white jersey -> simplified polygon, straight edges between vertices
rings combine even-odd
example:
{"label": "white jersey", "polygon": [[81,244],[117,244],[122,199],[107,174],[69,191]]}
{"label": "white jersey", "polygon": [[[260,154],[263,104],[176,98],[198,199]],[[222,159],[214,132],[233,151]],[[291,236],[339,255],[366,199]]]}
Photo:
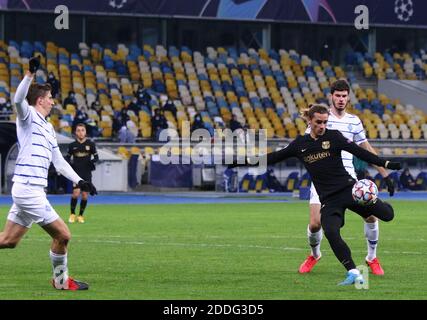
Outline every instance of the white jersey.
{"label": "white jersey", "polygon": [[14,173],[13,182],[28,183],[38,185],[47,186],[47,180],[49,167],[52,160],[53,149],[58,147],[56,136],[53,126],[48,122],[44,118],[41,114],[36,111],[34,107],[28,106],[29,111],[26,118],[21,121],[18,117],[16,121],[19,152],[17,159]]}
{"label": "white jersey", "polygon": [[26,76],[19,85],[16,92],[14,100],[17,112],[17,121],[16,119],[18,144],[19,150],[14,173],[13,182],[43,186],[47,186],[47,181],[49,167],[52,162],[58,172],[77,184],[81,179],[64,159],[59,149],[54,128],[34,107],[29,105],[25,99],[32,81],[31,77]]}
{"label": "white jersey", "polygon": [[[358,116],[347,113],[341,118],[336,117],[333,113],[330,113],[328,120],[327,128],[340,131],[344,137],[354,142],[359,145],[360,144],[367,141],[365,132],[363,126],[362,122]],[[342,155],[343,164],[346,170],[350,175],[356,179],[356,175],[353,163],[353,155],[346,151],[342,151],[341,157]],[[310,133],[310,127],[308,127],[305,133]]]}

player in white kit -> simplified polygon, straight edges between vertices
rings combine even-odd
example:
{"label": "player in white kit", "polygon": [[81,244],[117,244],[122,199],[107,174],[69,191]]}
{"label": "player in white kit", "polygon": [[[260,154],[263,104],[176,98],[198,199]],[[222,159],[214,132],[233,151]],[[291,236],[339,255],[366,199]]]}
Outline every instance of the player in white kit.
{"label": "player in white kit", "polygon": [[53,268],[53,275],[52,284],[56,289],[69,290],[88,290],[88,284],[75,280],[68,276],[67,259],[67,245],[71,236],[68,227],[55,211],[48,201],[44,189],[47,185],[48,167],[53,163],[57,171],[93,195],[97,193],[95,187],[89,182],[82,180],[65,160],[60,152],[53,126],[45,119],[49,114],[54,104],[50,84],[32,84],[33,78],[40,65],[40,58],[31,58],[29,62],[29,69],[17,89],[14,99],[17,115],[16,125],[19,151],[14,172],[12,192],[13,204],[9,212],[4,230],[0,234],[0,249],[9,248],[15,248],[18,243],[29,229],[33,223],[39,224],[53,239],[50,251],[50,257]]}
{"label": "player in white kit", "polygon": [[[332,104],[328,121],[328,129],[333,129],[338,130],[348,139],[356,143],[365,149],[375,154],[377,154],[367,140],[361,120],[355,115],[350,114],[345,112],[349,99],[350,88],[346,80],[338,80],[332,84],[331,88]],[[312,183],[310,193],[310,221],[307,230],[308,241],[311,248],[311,253],[299,268],[299,273],[309,273],[312,269],[321,258],[320,245],[323,235],[321,227],[320,214],[321,204],[316,190]],[[383,275],[384,272],[376,255],[376,250],[378,242],[379,232],[378,220],[373,216],[366,218],[364,229],[367,241],[368,253],[366,257],[366,262],[374,275]],[[353,155],[345,151],[342,151],[343,164],[348,173],[356,179],[357,178],[353,164]],[[395,188],[392,179],[388,177],[388,173],[384,168],[374,166],[385,179],[390,196],[393,196]],[[306,130],[310,133],[310,127]]]}

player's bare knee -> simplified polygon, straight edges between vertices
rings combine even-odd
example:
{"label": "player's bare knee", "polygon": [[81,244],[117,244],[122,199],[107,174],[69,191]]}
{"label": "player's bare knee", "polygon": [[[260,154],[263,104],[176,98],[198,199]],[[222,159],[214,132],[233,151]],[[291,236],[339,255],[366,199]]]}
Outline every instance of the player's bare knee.
{"label": "player's bare knee", "polygon": [[370,216],[366,218],[365,221],[365,222],[370,223],[375,223],[378,219],[374,216]]}
{"label": "player's bare knee", "polygon": [[62,240],[65,245],[69,244],[68,243],[71,239],[71,233],[69,232],[67,232],[63,234]]}
{"label": "player's bare knee", "polygon": [[5,238],[0,240],[0,247],[3,248],[7,248],[11,249],[16,248],[19,242],[19,240],[10,238]]}
{"label": "player's bare knee", "polygon": [[11,241],[7,243],[7,248],[14,249],[12,248],[17,248],[15,247],[19,244],[18,243],[17,241]]}
{"label": "player's bare knee", "polygon": [[56,236],[54,240],[60,245],[63,246],[67,246],[68,243],[71,239],[71,234],[68,230],[60,233]]}
{"label": "player's bare knee", "polygon": [[321,227],[321,225],[320,221],[312,221],[311,219],[309,226],[309,228],[310,232],[315,233],[319,231],[320,231]]}

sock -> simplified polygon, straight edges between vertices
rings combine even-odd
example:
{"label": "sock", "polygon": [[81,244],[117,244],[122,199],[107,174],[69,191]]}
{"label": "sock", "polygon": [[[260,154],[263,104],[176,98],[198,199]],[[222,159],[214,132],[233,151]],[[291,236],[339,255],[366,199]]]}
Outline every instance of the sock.
{"label": "sock", "polygon": [[80,205],[80,211],[79,215],[83,215],[85,209],[87,204],[87,200],[81,200]]}
{"label": "sock", "polygon": [[323,232],[321,228],[318,232],[311,233],[310,229],[308,225],[307,231],[308,241],[311,248],[312,253],[313,257],[317,259],[320,257],[321,257],[320,246],[321,241],[323,236]]}
{"label": "sock", "polygon": [[57,254],[51,251],[50,252],[50,258],[52,263],[53,271],[53,276],[55,287],[58,289],[67,289],[68,283],[68,277],[67,258],[67,254]]}
{"label": "sock", "polygon": [[75,210],[77,203],[78,199],[76,198],[71,198],[71,205],[70,203],[71,209],[71,213],[74,214],[75,214]]}
{"label": "sock", "polygon": [[378,221],[377,221],[373,223],[369,223],[365,222],[364,228],[365,234],[367,241],[368,254],[366,258],[367,260],[371,261],[376,258],[376,251],[378,242],[379,234],[379,226]]}

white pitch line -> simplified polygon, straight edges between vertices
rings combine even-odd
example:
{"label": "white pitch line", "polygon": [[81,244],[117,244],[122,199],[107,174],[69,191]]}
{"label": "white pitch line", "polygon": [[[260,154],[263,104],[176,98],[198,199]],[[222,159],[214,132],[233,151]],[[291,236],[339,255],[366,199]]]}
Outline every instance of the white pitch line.
{"label": "white pitch line", "polygon": [[[255,238],[270,239],[307,239],[307,237],[302,236],[270,235],[268,236],[258,236]],[[380,238],[379,241],[411,241],[416,242],[420,241],[422,242],[427,241],[422,238],[418,239],[404,238]],[[98,238],[110,238],[129,239],[129,236],[119,235],[97,235]],[[168,238],[171,236],[165,235],[143,235],[144,238]],[[227,238],[251,239],[254,239],[254,237],[246,236],[239,236],[228,235]],[[344,240],[365,240],[366,238],[362,236],[358,237],[343,237]],[[222,236],[208,235],[204,235],[208,239],[224,239],[224,237]],[[77,235],[72,238],[77,238],[82,237]],[[193,238],[193,236],[188,236],[189,238]]]}
{"label": "white pitch line", "polygon": [[[285,251],[307,251],[309,248],[291,247],[279,247],[256,245],[230,244],[220,244],[198,243],[189,243],[169,242],[165,243],[157,242],[129,241],[115,240],[93,239],[88,239],[82,240],[78,239],[73,242],[94,243],[107,243],[121,245],[135,245],[158,246],[169,246],[192,247],[199,247],[222,248],[228,248],[251,249],[265,249]],[[417,255],[427,255],[427,252],[394,251],[385,250],[380,253],[389,254],[394,254]],[[33,241],[31,240],[42,241],[47,241],[48,239],[44,238],[33,237],[24,240]],[[356,250],[352,250],[353,253],[365,253],[365,251]]]}

